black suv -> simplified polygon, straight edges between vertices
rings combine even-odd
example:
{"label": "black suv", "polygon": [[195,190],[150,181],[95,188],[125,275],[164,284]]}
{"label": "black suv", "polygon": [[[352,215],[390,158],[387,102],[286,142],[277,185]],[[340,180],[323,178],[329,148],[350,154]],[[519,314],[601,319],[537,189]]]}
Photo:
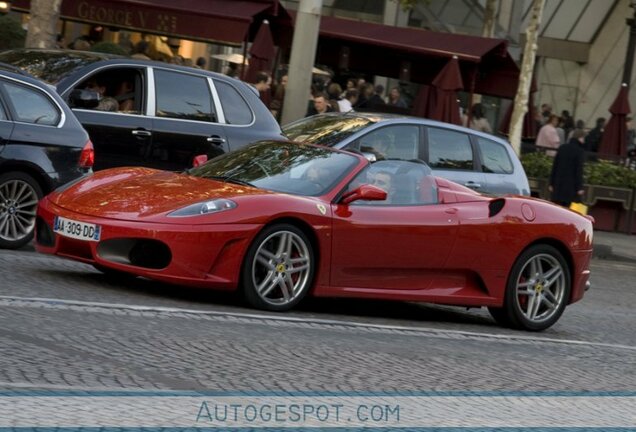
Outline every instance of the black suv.
{"label": "black suv", "polygon": [[57,187],[75,179],[90,171],[94,160],[93,148],[87,133],[72,112],[54,90],[37,80],[10,72],[0,71],[0,248],[18,248],[30,241],[34,233],[37,205],[39,199]]}
{"label": "black suv", "polygon": [[79,120],[87,130],[95,147],[96,170],[115,166],[136,165],[172,170],[180,170],[191,167],[196,156],[205,155],[210,158],[257,140],[283,138],[280,126],[259,98],[254,87],[226,76],[198,69],[157,62],[131,59],[96,53],[59,50],[13,50],[0,53],[0,62],[16,67],[55,86],[58,92],[71,107]]}

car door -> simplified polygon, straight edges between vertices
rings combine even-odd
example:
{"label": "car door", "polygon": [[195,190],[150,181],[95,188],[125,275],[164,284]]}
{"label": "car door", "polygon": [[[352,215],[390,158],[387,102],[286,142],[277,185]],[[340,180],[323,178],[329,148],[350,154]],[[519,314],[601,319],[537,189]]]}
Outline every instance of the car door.
{"label": "car door", "polygon": [[153,67],[155,105],[153,121],[153,138],[152,149],[149,154],[149,162],[153,167],[171,170],[181,170],[191,167],[195,156],[205,153],[210,159],[229,150],[223,125],[219,123],[217,109],[214,101],[212,80],[203,75],[199,75]]}
{"label": "car door", "polygon": [[469,134],[459,131],[438,127],[429,127],[427,128],[427,146],[426,157],[429,165],[435,174],[439,176],[468,187],[479,192],[484,190],[486,186],[486,179],[480,168],[480,163],[473,150]]}
{"label": "car door", "polygon": [[[102,68],[87,75],[76,85],[64,94],[77,118],[87,131],[94,146],[95,152],[95,170],[121,166],[148,166],[147,158],[152,142],[152,119],[146,115],[147,87],[148,82],[147,67],[114,65]],[[118,92],[123,83],[129,82],[134,87],[131,91],[134,99],[134,109],[117,109],[113,111],[105,111],[98,107],[89,107],[75,106],[70,96],[72,90],[85,89],[96,80],[103,82],[107,89],[106,94],[101,96],[115,99],[119,97]]]}
{"label": "car door", "polygon": [[[362,184],[370,183],[389,191],[386,201],[358,201],[348,204],[334,204],[331,286],[357,289],[425,290],[429,288],[433,279],[441,274],[453,245],[458,226],[457,210],[451,205],[437,203],[436,187],[427,165],[397,161],[382,161],[369,165],[348,187],[350,191]],[[429,170],[427,175],[415,174],[418,169]],[[408,164],[414,165],[416,170],[402,169]],[[387,180],[391,176],[391,185],[387,186]],[[435,193],[431,195],[431,188],[435,188]]]}

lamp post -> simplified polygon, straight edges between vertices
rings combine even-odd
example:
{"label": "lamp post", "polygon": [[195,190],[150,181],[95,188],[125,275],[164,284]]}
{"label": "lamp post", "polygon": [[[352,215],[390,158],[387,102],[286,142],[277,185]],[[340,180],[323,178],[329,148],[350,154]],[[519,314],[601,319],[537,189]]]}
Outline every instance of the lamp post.
{"label": "lamp post", "polygon": [[630,6],[633,10],[633,16],[627,19],[627,23],[629,27],[629,37],[625,63],[624,68],[623,81],[621,81],[629,86],[631,82],[632,70],[634,61],[634,57],[636,45],[636,0],[631,0]]}

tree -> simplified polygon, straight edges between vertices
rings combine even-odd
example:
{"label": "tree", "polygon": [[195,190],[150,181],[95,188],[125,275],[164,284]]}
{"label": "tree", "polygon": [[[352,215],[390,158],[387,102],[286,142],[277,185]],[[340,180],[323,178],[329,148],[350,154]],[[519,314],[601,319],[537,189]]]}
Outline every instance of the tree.
{"label": "tree", "polygon": [[526,30],[526,38],[521,67],[518,88],[511,117],[509,139],[513,148],[518,155],[520,155],[523,120],[527,110],[529,95],[533,74],[537,48],[538,32],[541,22],[542,15],[545,4],[545,0],[533,0],[532,5],[532,13],[530,21]]}
{"label": "tree", "polygon": [[57,24],[59,17],[62,0],[31,0],[30,15],[25,46],[28,48],[55,48],[57,40]]}
{"label": "tree", "polygon": [[484,20],[482,34],[483,37],[491,38],[494,36],[496,20],[497,0],[487,0],[484,11]]}

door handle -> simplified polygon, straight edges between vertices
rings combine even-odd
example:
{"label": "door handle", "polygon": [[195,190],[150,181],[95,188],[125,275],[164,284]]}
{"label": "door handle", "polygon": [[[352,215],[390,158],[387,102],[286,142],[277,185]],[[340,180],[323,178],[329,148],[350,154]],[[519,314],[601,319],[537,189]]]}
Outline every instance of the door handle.
{"label": "door handle", "polygon": [[458,209],[453,207],[450,207],[445,209],[445,213],[450,214],[456,214],[458,211]]}
{"label": "door handle", "polygon": [[477,189],[481,188],[481,185],[482,184],[471,181],[467,181],[469,182],[465,182],[464,185],[468,187],[473,189]]}
{"label": "door handle", "polygon": [[135,129],[137,130],[132,130],[132,135],[134,135],[140,137],[149,137],[153,134],[151,132],[146,130],[140,129]]}
{"label": "door handle", "polygon": [[207,137],[206,141],[213,144],[217,145],[221,145],[225,144],[226,140],[223,138],[219,136],[213,135],[214,136]]}

